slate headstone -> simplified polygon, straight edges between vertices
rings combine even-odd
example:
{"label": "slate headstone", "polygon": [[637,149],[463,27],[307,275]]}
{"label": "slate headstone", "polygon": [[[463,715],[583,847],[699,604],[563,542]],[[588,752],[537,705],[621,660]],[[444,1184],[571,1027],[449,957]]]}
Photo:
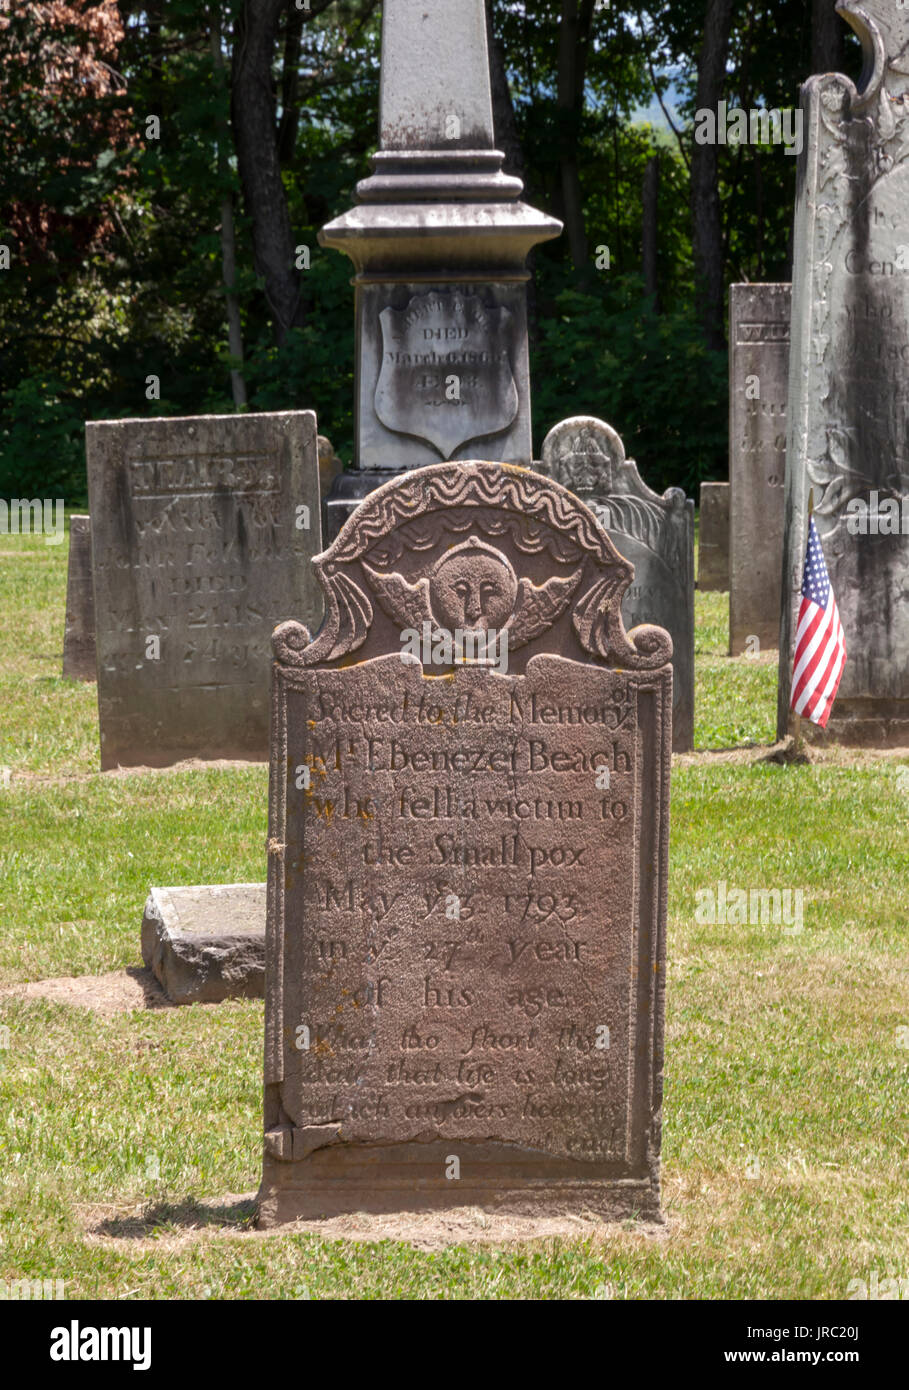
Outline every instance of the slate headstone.
{"label": "slate headstone", "polygon": [[693,746],[694,698],[694,506],[681,489],[671,487],[661,496],[651,490],[641,478],[634,460],[626,459],[621,437],[606,423],[593,417],[579,416],[560,422],[547,435],[542,448],[542,471],[574,492],[591,508],[615,545],[634,566],[634,579],[622,603],[623,622],[629,630],[640,624],[654,624],[669,631],[673,645],[673,751],[689,751]]}
{"label": "slate headstone", "polygon": [[309,561],[321,548],[320,506],[315,416],[310,412],[96,422],[86,426],[98,655],[101,768],[134,765],[166,766],[187,758],[265,760],[268,750],[268,688],[271,631],[280,620],[302,612],[317,626],[323,609]]}
{"label": "slate headstone", "polygon": [[211,1003],[233,998],[260,998],[264,997],[266,888],[264,883],[238,883],[234,884],[176,887],[152,887],[146,901],[141,930],[141,946],[144,964],[152,970],[170,1000],[176,1004]]}
{"label": "slate headstone", "polygon": [[[782,627],[780,641],[778,731],[782,737],[790,726],[789,697],[806,540],[809,488],[813,491],[814,517],[844,632],[847,660],[826,737],[854,744],[903,745],[909,743],[909,280],[909,12],[898,0],[867,0],[860,6],[838,11],[860,34],[865,60],[860,89],[847,77],[832,72],[810,78],[801,91],[807,137],[799,159],[795,229]],[[818,733],[803,720],[803,733]]]}
{"label": "slate headstone", "polygon": [[92,578],[92,545],[90,516],[74,515],[70,517],[70,529],[62,674],[66,678],[89,681],[96,680],[96,654],[94,600]]}
{"label": "slate headstone", "polygon": [[724,482],[701,483],[699,499],[699,530],[697,588],[701,591],[729,591],[729,484]]}
{"label": "slate headstone", "polygon": [[791,285],[781,284],[733,284],[730,290],[730,654],[756,651],[749,638],[757,638],[761,649],[778,647],[780,620],[791,296]]}
{"label": "slate headstone", "polygon": [[[633,573],[583,503],[548,478],[496,463],[455,463],[413,471],[370,495],[316,565],[326,596],[327,624],[314,641],[299,622],[275,632],[266,987],[265,1149],[259,1224],[351,1211],[479,1206],[542,1215],[570,1210],[658,1218],[671,692],[669,635],[651,627],[626,637],[619,606]],[[459,632],[496,634],[496,658],[470,651],[456,664],[443,639]],[[418,654],[407,647],[422,633],[427,643]]]}

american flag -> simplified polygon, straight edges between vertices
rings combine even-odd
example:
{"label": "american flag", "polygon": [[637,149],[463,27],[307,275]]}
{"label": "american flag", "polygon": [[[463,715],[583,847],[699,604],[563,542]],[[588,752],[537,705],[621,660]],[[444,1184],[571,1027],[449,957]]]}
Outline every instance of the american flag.
{"label": "american flag", "polygon": [[822,549],[812,516],[810,520],[801,599],[796,636],[790,706],[794,712],[825,729],[837,693],[846,659],[845,641],[835,598],[830,584]]}

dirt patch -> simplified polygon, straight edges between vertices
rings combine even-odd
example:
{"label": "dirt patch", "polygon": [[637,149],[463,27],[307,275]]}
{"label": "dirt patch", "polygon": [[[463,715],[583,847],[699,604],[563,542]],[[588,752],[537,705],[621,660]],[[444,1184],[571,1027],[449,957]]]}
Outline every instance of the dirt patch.
{"label": "dirt patch", "polygon": [[[672,755],[672,769],[716,763],[738,764],[742,765],[791,761],[787,755],[791,741],[787,739],[772,745],[755,744],[747,747],[703,750]],[[868,748],[831,744],[827,746],[814,745],[806,741],[803,749],[810,763],[854,767],[868,767],[878,763],[886,763],[909,759],[909,745],[886,748]]]}
{"label": "dirt patch", "polygon": [[669,1226],[634,1222],[606,1224],[594,1217],[533,1218],[486,1213],[475,1207],[459,1207],[442,1212],[382,1214],[355,1213],[330,1219],[299,1221],[261,1232],[255,1228],[255,1194],[226,1195],[222,1200],[136,1206],[130,1209],[96,1205],[77,1208],[77,1216],[89,1242],[120,1250],[128,1240],[131,1251],[177,1249],[213,1236],[235,1235],[245,1240],[266,1240],[281,1236],[307,1234],[323,1239],[370,1243],[392,1240],[429,1253],[455,1245],[503,1245],[558,1238],[570,1240],[594,1239],[600,1242],[621,1232],[666,1238]]}
{"label": "dirt patch", "polygon": [[112,1014],[145,1008],[149,1009],[175,1007],[166,996],[150,969],[129,968],[94,976],[62,977],[13,985],[0,989],[0,998],[46,999],[75,1007],[88,1008],[100,1014]]}
{"label": "dirt patch", "polygon": [[255,760],[204,759],[190,758],[171,765],[159,767],[148,766],[120,767],[103,771],[97,769],[69,774],[52,774],[24,769],[11,769],[10,784],[28,784],[35,787],[52,786],[63,786],[74,783],[84,783],[98,778],[107,779],[122,779],[151,774],[174,774],[198,770],[225,770],[257,768],[267,768],[267,762]]}

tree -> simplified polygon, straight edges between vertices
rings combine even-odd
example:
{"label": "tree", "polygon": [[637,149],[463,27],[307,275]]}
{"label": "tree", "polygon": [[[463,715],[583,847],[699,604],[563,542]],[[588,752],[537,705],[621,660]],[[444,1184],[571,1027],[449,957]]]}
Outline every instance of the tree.
{"label": "tree", "polygon": [[[695,289],[697,310],[708,347],[721,350],[725,344],[724,308],[725,293],[723,221],[719,193],[719,151],[716,142],[692,145],[690,164],[690,199],[692,230],[692,247],[696,281]],[[696,100],[697,108],[715,112],[724,92],[733,0],[706,0],[703,37],[698,58]]]}
{"label": "tree", "polygon": [[846,23],[836,11],[837,0],[812,0],[811,74],[831,71],[842,72],[846,69],[847,39],[850,31]]}
{"label": "tree", "polygon": [[235,26],[232,74],[232,119],[239,174],[252,230],[254,266],[261,281],[272,318],[276,343],[282,346],[291,328],[302,326],[305,320],[300,276],[295,269],[295,249],[279,157],[276,102],[272,71],[279,20],[288,7],[288,0],[243,0]]}
{"label": "tree", "polygon": [[[234,404],[239,408],[247,405],[247,390],[242,371],[243,341],[239,301],[236,291],[237,261],[234,211],[229,172],[228,121],[220,114],[217,118],[217,156],[218,176],[221,183],[220,230],[222,253],[222,267],[228,328],[230,354],[236,365],[231,368],[231,382]],[[220,5],[216,1],[211,10],[210,42],[213,66],[220,97],[225,79],[225,65],[222,47],[222,35]]]}
{"label": "tree", "polygon": [[579,164],[580,135],[583,117],[587,63],[596,0],[562,0],[558,50],[557,87],[558,142],[561,188],[561,205],[569,248],[578,278],[583,280],[591,276]]}

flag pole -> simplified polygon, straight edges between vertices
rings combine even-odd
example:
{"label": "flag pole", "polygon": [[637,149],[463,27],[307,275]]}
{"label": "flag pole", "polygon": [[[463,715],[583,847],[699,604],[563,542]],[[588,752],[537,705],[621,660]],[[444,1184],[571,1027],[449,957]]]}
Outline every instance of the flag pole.
{"label": "flag pole", "polygon": [[[803,753],[802,718],[800,714],[794,713],[794,734],[793,753],[797,755]],[[802,549],[802,566],[804,571],[804,556],[807,549],[811,520],[813,513],[813,487],[809,486],[808,495],[808,512],[804,542]]]}

